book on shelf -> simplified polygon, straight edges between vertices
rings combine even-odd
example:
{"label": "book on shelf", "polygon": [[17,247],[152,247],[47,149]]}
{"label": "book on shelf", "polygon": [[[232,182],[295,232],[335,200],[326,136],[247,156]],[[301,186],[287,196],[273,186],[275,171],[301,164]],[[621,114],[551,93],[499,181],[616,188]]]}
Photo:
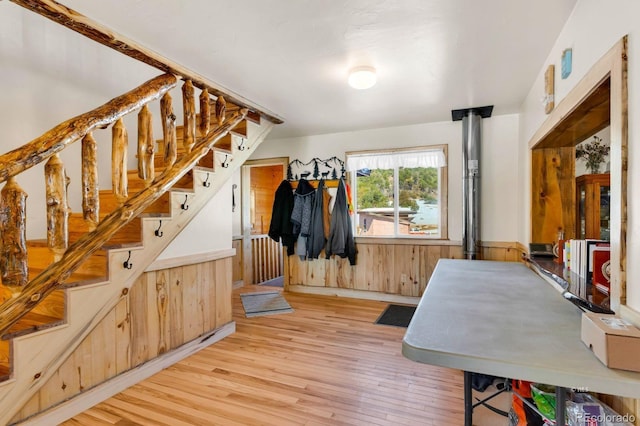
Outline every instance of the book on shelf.
{"label": "book on shelf", "polygon": [[578,276],[586,279],[590,283],[593,277],[595,267],[594,260],[594,251],[599,248],[610,246],[608,241],[593,239],[572,239],[564,241],[564,266]]}
{"label": "book on shelf", "polygon": [[594,248],[592,253],[593,257],[592,284],[602,292],[608,294],[610,287],[610,247],[607,245],[602,245]]}

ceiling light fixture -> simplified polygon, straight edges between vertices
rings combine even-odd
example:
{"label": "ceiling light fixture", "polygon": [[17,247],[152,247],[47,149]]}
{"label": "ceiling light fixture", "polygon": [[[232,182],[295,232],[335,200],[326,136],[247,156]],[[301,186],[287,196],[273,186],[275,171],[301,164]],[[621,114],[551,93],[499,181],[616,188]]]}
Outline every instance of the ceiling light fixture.
{"label": "ceiling light fixture", "polygon": [[354,88],[360,90],[367,89],[375,85],[377,79],[376,72],[375,68],[368,66],[360,66],[350,70],[348,80],[349,85]]}

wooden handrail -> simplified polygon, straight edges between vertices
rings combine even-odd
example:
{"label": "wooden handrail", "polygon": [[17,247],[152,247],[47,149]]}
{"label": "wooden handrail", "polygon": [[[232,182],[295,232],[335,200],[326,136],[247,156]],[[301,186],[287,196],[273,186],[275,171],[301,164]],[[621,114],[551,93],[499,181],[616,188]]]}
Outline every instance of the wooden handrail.
{"label": "wooden handrail", "polygon": [[205,156],[213,147],[215,143],[245,118],[248,111],[244,109],[234,113],[222,126],[212,131],[197,142],[192,151],[187,153],[170,168],[166,170],[148,187],[142,190],[127,200],[122,206],[111,213],[102,220],[94,230],[84,235],[71,245],[61,258],[24,286],[20,295],[7,301],[0,306],[0,335],[4,334],[14,324],[41,301],[55,290],[60,288],[65,280],[87,259],[110,239],[120,228],[128,223],[142,212],[175,184]]}
{"label": "wooden handrail", "polygon": [[0,156],[0,183],[5,182],[8,178],[16,175],[30,168],[60,152],[68,145],[82,138],[96,128],[108,126],[125,115],[162,96],[177,84],[177,78],[169,73],[157,77],[126,93],[113,99],[101,106],[93,110],[75,117],[60,124],[23,146]]}
{"label": "wooden handrail", "polygon": [[168,59],[132,40],[107,28],[95,21],[63,5],[52,0],[10,0],[14,3],[32,11],[68,28],[106,46],[130,57],[145,63],[162,71],[180,76],[183,80],[191,80],[194,86],[202,90],[207,89],[210,94],[216,97],[223,96],[230,102],[253,111],[257,113],[275,124],[280,124],[284,121],[274,113],[225,88],[210,81],[204,77]]}

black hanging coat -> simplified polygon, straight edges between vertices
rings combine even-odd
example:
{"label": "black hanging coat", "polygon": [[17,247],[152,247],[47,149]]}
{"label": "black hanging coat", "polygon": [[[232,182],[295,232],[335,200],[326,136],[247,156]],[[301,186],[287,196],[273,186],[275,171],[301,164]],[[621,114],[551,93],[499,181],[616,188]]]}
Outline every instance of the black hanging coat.
{"label": "black hanging coat", "polygon": [[356,251],[351,222],[349,214],[349,209],[347,200],[346,187],[342,178],[339,184],[335,202],[331,216],[330,234],[326,247],[326,257],[328,258],[334,254],[342,258],[348,258],[351,265],[356,265]]}
{"label": "black hanging coat", "polygon": [[306,247],[307,251],[307,257],[311,259],[317,259],[324,248],[326,243],[324,224],[324,211],[325,197],[330,197],[325,191],[325,182],[323,179],[319,181],[312,207],[310,230],[310,234],[308,238]]}
{"label": "black hanging coat", "polygon": [[287,254],[291,256],[294,252],[294,248],[296,237],[293,232],[293,224],[290,219],[293,209],[294,201],[293,188],[288,180],[283,180],[275,192],[271,221],[268,234],[270,238],[276,241],[281,241],[283,246],[287,247]]}
{"label": "black hanging coat", "polygon": [[297,237],[295,252],[304,260],[306,257],[307,250],[306,246],[307,240],[310,234],[311,215],[313,202],[316,189],[304,178],[299,180],[294,196],[294,201],[293,210],[291,214],[291,221],[293,224],[293,232]]}

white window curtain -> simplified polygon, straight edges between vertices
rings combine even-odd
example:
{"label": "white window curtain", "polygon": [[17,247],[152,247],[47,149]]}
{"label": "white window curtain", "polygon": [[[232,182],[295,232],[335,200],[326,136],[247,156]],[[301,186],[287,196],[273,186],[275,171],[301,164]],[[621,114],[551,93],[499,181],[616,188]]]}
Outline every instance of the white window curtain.
{"label": "white window curtain", "polygon": [[446,159],[442,149],[435,149],[431,150],[407,151],[384,153],[374,153],[350,154],[347,159],[346,167],[347,171],[356,171],[362,169],[393,169],[397,167],[413,168],[422,167],[426,168],[433,167],[442,167],[446,166]]}

